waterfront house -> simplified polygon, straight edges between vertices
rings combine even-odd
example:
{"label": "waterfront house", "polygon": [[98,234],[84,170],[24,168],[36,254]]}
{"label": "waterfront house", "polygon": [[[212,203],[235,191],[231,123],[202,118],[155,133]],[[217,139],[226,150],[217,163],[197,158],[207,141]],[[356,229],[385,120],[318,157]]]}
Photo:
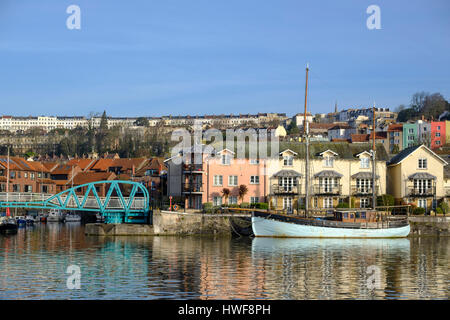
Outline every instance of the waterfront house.
{"label": "waterfront house", "polygon": [[[310,148],[310,170],[309,187],[310,201],[309,208],[320,209],[334,208],[341,203],[345,203],[352,207],[364,208],[372,206],[372,166],[370,144],[328,143],[311,143]],[[305,145],[292,143],[281,145],[285,149],[281,151],[279,159],[269,159],[266,168],[269,190],[268,197],[271,209],[293,212],[304,207],[305,190]],[[386,165],[387,155],[383,145],[377,144],[376,179],[375,189],[377,195],[384,194],[386,190]]]}
{"label": "waterfront house", "polygon": [[446,140],[446,128],[445,121],[432,121],[431,124],[431,147],[429,147],[433,150],[441,147],[445,144]]}
{"label": "waterfront house", "polygon": [[410,203],[423,208],[427,211],[436,208],[438,201],[442,199],[445,195],[444,186],[444,167],[448,163],[442,158],[425,145],[419,145],[406,148],[390,160],[387,164],[387,169],[388,193],[394,196],[397,203]]}

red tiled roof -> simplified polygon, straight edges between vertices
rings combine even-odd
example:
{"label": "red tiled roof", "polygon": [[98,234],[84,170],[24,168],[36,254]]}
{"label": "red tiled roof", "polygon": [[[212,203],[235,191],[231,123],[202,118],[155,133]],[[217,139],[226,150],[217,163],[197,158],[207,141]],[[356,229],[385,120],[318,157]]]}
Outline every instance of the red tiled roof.
{"label": "red tiled roof", "polygon": [[54,169],[54,170],[50,173],[55,175],[58,174],[68,174],[72,173],[72,169],[75,173],[75,171],[77,167],[76,165],[73,166],[65,164],[62,164],[60,165]]}
{"label": "red tiled roof", "polygon": [[388,131],[402,131],[403,129],[403,124],[392,124],[388,127]]}
{"label": "red tiled roof", "polygon": [[68,160],[67,165],[73,166],[71,165],[76,165],[82,169],[84,171],[86,171],[90,169],[95,164],[97,160],[95,159],[73,159],[69,161]]}
{"label": "red tiled roof", "polygon": [[369,139],[369,134],[351,134],[351,141],[354,142],[367,142]]}
{"label": "red tiled roof", "polygon": [[147,160],[144,158],[122,158],[120,159],[99,159],[91,169],[94,170],[102,171],[106,171],[111,167],[121,167],[123,171],[124,170],[132,170],[132,169],[134,165],[135,170],[139,169],[144,165]]}
{"label": "red tiled roof", "polygon": [[[387,132],[385,131],[377,131],[375,134],[375,139],[387,139]],[[374,132],[370,133],[369,139],[373,139],[373,133]]]}
{"label": "red tiled roof", "polygon": [[[73,184],[76,185],[80,185],[93,182],[105,180],[112,180],[116,178],[115,174],[111,172],[79,172],[73,179]],[[72,182],[70,181],[69,180],[68,184]]]}

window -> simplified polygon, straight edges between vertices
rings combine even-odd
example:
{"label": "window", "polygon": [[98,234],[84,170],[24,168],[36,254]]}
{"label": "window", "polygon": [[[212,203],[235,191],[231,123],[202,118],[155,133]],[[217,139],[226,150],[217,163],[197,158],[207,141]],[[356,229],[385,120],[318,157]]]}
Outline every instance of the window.
{"label": "window", "polygon": [[228,186],[237,186],[238,184],[238,176],[236,175],[232,175],[234,176],[229,176],[228,179]]}
{"label": "window", "polygon": [[368,193],[372,192],[372,180],[370,179],[358,179],[356,180],[357,192],[360,193]]}
{"label": "window", "polygon": [[250,159],[250,164],[259,164],[259,159]]}
{"label": "window", "polygon": [[436,137],[440,137],[441,136],[440,132],[436,132]]}
{"label": "window", "polygon": [[28,174],[26,171],[24,174],[24,178],[27,179],[28,178]]}
{"label": "window", "polygon": [[286,198],[283,198],[283,209],[287,211],[288,212],[292,212],[292,198],[288,197],[284,197]]}
{"label": "window", "polygon": [[251,176],[250,179],[250,184],[259,184],[259,176]]}
{"label": "window", "polygon": [[361,168],[369,168],[370,158],[361,158],[360,162]]}
{"label": "window", "polygon": [[33,181],[35,178],[35,174],[34,173],[30,173],[30,177]]}
{"label": "window", "polygon": [[333,208],[333,198],[329,197],[331,198],[324,198],[323,201],[323,207],[326,208]]}
{"label": "window", "polygon": [[438,140],[434,143],[437,145],[440,145],[440,142],[442,141]]}
{"label": "window", "polygon": [[409,141],[413,141],[414,140],[414,136],[409,135],[408,138]]}
{"label": "window", "polygon": [[369,198],[361,198],[360,201],[360,208],[368,208],[370,205]]}
{"label": "window", "polygon": [[418,207],[420,207],[426,209],[427,207],[427,203],[426,199],[419,199],[418,202]]}
{"label": "window", "polygon": [[259,197],[250,197],[250,203],[259,203]]}
{"label": "window", "polygon": [[313,202],[315,208],[318,208],[318,198],[316,197],[314,197]]}
{"label": "window", "polygon": [[228,201],[229,204],[237,204],[238,198],[237,200],[237,196],[229,196]]}
{"label": "window", "polygon": [[284,156],[283,159],[283,165],[286,166],[292,166],[293,164],[293,156]]}
{"label": "window", "polygon": [[408,128],[408,133],[414,133],[414,129],[410,128],[409,130]]}
{"label": "window", "polygon": [[324,159],[324,166],[327,167],[333,167],[334,162],[334,158],[331,156],[325,156]]}
{"label": "window", "polygon": [[418,159],[418,168],[421,169],[427,169],[427,159],[425,158],[420,158],[422,159]]}
{"label": "window", "polygon": [[414,179],[414,187],[415,193],[422,194],[427,194],[432,193],[432,180],[430,179]]}
{"label": "window", "polygon": [[222,155],[222,164],[225,165],[230,165],[230,161],[231,163],[230,159],[231,159],[229,155]]}
{"label": "window", "polygon": [[217,197],[213,197],[213,205],[216,206],[221,206],[222,204],[222,198],[220,197],[215,196]]}
{"label": "window", "polygon": [[441,127],[439,126],[437,126],[437,130],[441,130]]}
{"label": "window", "polygon": [[213,181],[213,185],[216,186],[222,186],[223,182],[223,176],[221,175],[214,175]]}

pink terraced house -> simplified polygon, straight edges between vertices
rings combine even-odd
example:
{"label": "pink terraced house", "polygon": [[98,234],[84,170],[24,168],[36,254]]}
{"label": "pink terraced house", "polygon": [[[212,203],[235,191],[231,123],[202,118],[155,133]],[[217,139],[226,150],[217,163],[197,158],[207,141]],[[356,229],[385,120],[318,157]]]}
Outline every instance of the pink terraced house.
{"label": "pink terraced house", "polygon": [[432,121],[431,124],[431,149],[435,149],[443,146],[446,142],[446,125],[445,121],[439,122]]}
{"label": "pink terraced house", "polygon": [[[168,195],[174,197],[180,197],[184,200],[186,209],[201,209],[203,203],[211,202],[214,206],[219,206],[223,204],[239,204],[243,202],[251,203],[266,202],[265,196],[267,193],[267,181],[264,174],[265,170],[265,161],[261,160],[241,159],[236,159],[234,152],[227,149],[218,152],[215,157],[202,155],[202,164],[193,164],[194,154],[193,152],[189,159],[185,157],[184,163],[176,163],[175,156],[165,161],[168,167]],[[239,195],[239,186],[244,184],[247,188],[247,192],[241,197]],[[229,194],[225,196],[224,189],[229,189]],[[183,156],[179,155],[177,161]]]}

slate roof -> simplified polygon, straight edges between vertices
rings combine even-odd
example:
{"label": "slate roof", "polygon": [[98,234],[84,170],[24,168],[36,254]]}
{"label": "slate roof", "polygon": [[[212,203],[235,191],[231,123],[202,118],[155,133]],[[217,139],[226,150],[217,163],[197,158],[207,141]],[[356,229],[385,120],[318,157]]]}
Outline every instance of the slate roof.
{"label": "slate roof", "polygon": [[422,146],[420,145],[416,145],[418,146],[414,146],[406,148],[401,151],[390,160],[387,164],[388,165],[396,164],[400,162],[416,150]]}

